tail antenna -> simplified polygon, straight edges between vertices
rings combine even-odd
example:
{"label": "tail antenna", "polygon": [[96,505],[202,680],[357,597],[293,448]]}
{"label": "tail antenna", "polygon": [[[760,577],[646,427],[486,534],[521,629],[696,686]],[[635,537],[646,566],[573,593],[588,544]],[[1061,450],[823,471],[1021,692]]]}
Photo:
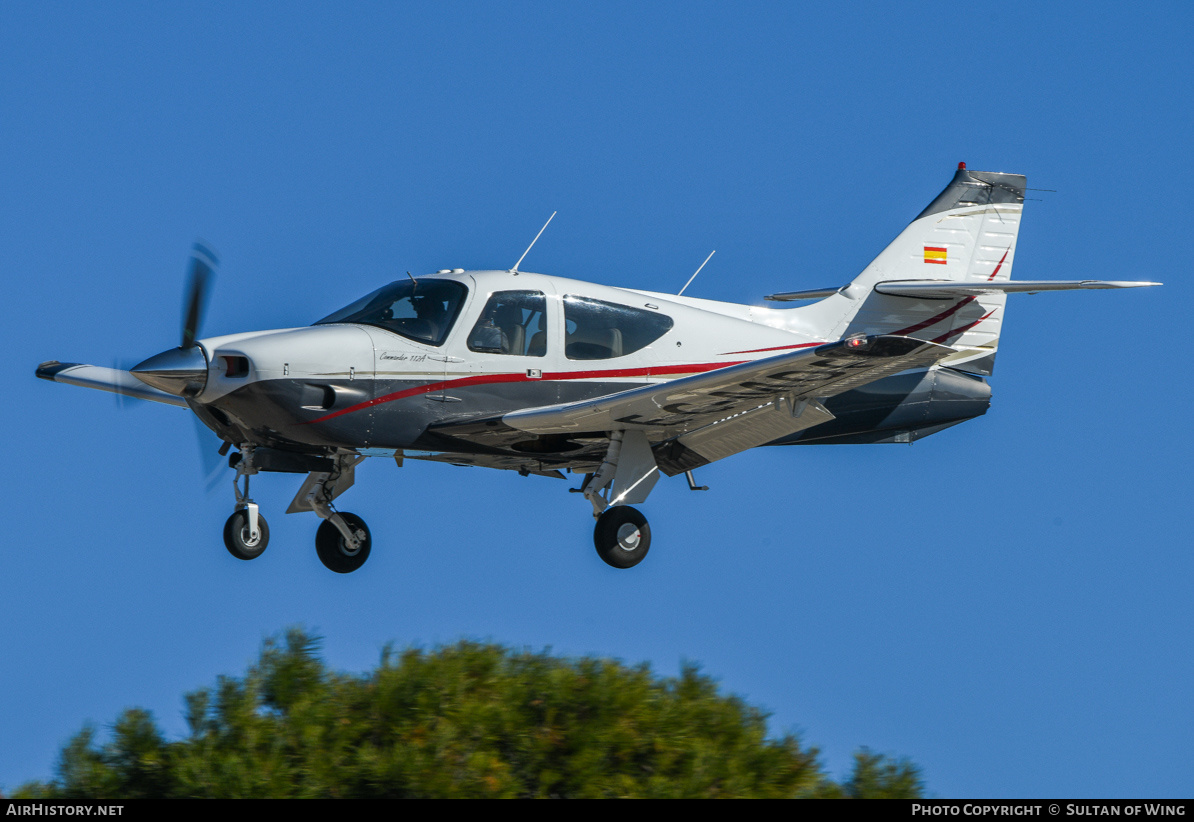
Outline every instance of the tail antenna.
{"label": "tail antenna", "polygon": [[518,273],[518,267],[542,234],[547,226],[558,212],[553,211],[553,214],[551,215],[519,259],[510,270],[510,273],[517,274]]}

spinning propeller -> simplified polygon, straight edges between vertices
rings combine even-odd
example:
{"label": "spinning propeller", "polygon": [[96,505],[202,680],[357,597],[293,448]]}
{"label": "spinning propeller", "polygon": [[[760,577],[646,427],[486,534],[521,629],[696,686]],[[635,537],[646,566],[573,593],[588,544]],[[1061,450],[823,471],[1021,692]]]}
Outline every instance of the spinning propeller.
{"label": "spinning propeller", "polygon": [[190,398],[200,394],[206,385],[208,364],[205,352],[196,342],[217,260],[213,252],[200,242],[193,246],[183,317],[182,339],[180,346],[149,358],[129,370],[136,378],[153,387],[184,398]]}
{"label": "spinning propeller", "polygon": [[[154,387],[185,398],[195,397],[206,385],[208,363],[202,349],[197,342],[214,275],[214,268],[219,262],[211,249],[197,242],[192,250],[183,306],[181,346],[149,358],[127,370],[140,381]],[[226,464],[213,446],[213,435],[197,416],[192,415],[206,489],[210,492],[218,481],[221,470]]]}

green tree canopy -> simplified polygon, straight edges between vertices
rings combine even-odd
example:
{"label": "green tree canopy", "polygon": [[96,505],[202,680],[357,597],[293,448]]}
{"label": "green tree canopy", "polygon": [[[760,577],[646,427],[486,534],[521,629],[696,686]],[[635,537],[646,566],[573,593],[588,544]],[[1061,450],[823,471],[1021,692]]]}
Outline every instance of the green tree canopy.
{"label": "green tree canopy", "polygon": [[376,670],[358,677],[329,671],[319,656],[319,640],[298,629],[265,643],[259,659],[242,678],[226,677],[185,697],[189,737],[168,742],[147,711],[130,708],[118,718],[107,741],[99,745],[94,727],[86,726],[62,750],[55,780],[21,786],[17,796],[103,799],[161,797],[916,797],[923,789],[916,766],[863,751],[857,754],[854,774],[844,784],[833,783],[818,764],[816,748],[803,748],[794,735],[768,739],[765,714],[734,697],[720,695],[714,681],[689,665],[675,678],[655,677],[645,664],[633,668],[612,660],[560,658],[468,641],[430,651],[385,652]]}

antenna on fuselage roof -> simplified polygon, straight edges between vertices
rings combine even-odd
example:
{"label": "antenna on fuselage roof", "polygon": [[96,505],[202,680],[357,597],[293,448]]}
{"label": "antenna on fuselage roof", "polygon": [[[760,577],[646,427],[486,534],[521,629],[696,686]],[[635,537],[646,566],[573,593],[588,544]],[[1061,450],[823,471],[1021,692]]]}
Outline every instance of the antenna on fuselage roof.
{"label": "antenna on fuselage roof", "polygon": [[549,217],[547,221],[516,263],[510,270],[510,273],[517,274],[519,266],[523,260],[537,241],[547,226],[558,212],[553,211],[553,214]]}
{"label": "antenna on fuselage roof", "polygon": [[688,280],[678,293],[678,296],[682,295],[686,289],[709,261],[716,252],[714,249],[707,258]]}

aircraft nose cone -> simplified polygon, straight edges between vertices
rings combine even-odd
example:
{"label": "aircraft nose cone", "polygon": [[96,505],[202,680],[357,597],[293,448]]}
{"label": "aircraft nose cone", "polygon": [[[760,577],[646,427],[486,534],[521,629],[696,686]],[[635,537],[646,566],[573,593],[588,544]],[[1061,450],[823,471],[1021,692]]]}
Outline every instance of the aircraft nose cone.
{"label": "aircraft nose cone", "polygon": [[155,388],[180,396],[193,397],[202,392],[206,385],[208,370],[206,355],[198,345],[185,348],[175,348],[149,358],[130,369],[130,373],[143,382]]}

